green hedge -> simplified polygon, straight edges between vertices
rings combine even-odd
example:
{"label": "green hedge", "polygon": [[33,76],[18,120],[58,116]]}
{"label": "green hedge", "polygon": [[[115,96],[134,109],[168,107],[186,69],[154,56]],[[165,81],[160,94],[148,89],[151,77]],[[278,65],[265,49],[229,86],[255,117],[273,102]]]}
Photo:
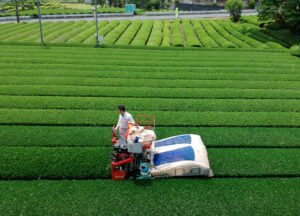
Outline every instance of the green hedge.
{"label": "green hedge", "polygon": [[234,36],[237,38],[238,38],[243,41],[247,44],[253,47],[258,48],[268,48],[268,46],[264,44],[259,42],[260,41],[255,40],[250,37],[247,36],[247,33],[246,35],[236,30],[233,26],[235,26],[238,24],[234,25],[230,23],[220,22],[219,23],[219,24]]}
{"label": "green hedge", "polygon": [[129,20],[124,20],[122,21],[121,21],[119,25],[107,34],[104,38],[104,43],[107,44],[114,44],[127,28],[131,23]]}
{"label": "green hedge", "polygon": [[110,174],[110,170],[106,168],[110,161],[109,155],[111,150],[110,148],[70,148],[72,147],[64,148],[25,148],[19,147],[15,148],[11,147],[10,148],[2,147],[0,149],[1,160],[0,171],[0,178],[3,179],[74,179],[101,178],[108,178]]}
{"label": "green hedge", "polygon": [[153,26],[149,39],[147,43],[147,46],[160,46],[162,41],[162,34],[163,22],[160,20],[155,20],[153,24]]}
{"label": "green hedge", "polygon": [[211,22],[200,20],[200,23],[206,31],[211,38],[215,40],[218,44],[220,46],[224,48],[235,48],[236,46],[231,42],[226,39],[216,31],[216,30],[211,24]]}
{"label": "green hedge", "polygon": [[142,46],[146,45],[147,42],[152,30],[153,24],[153,20],[144,20],[140,29],[137,33],[133,40],[132,39],[131,45],[138,46]]}
{"label": "green hedge", "polygon": [[[45,147],[40,148],[36,147],[0,147],[0,179],[82,179],[109,178],[110,172],[110,160],[109,155],[111,148],[88,147],[84,148],[75,148],[69,147],[65,148]],[[224,149],[207,149],[211,167],[216,177],[255,176],[297,176],[300,174],[298,165],[299,149],[245,149],[228,148]]]}
{"label": "green hedge", "polygon": [[5,95],[16,95],[39,96],[90,96],[117,97],[148,98],[190,98],[194,99],[201,98],[224,99],[265,99],[300,99],[300,94],[299,90],[289,90],[267,89],[237,89],[221,88],[217,89],[213,88],[201,88],[197,89],[193,88],[152,88],[140,87],[136,88],[120,87],[108,87],[86,86],[74,86],[38,85],[0,85],[0,94]]}
{"label": "green hedge", "polygon": [[[101,26],[99,30],[99,35],[105,36],[106,35],[120,24],[121,23],[117,20],[115,20],[111,21],[109,24],[105,25],[102,29]],[[96,42],[95,35],[91,35],[91,36],[87,38],[87,39],[82,42],[85,44],[96,44]]]}
{"label": "green hedge", "polygon": [[[155,130],[157,136],[157,140],[182,134],[196,134],[200,135],[204,143],[208,148],[221,147],[247,147],[266,148],[270,147],[279,148],[300,147],[300,128],[274,128],[228,127],[156,127]],[[112,147],[111,139],[112,127],[74,127],[70,126],[66,127],[62,126],[2,126],[0,128],[0,146],[12,146],[59,147]]]}
{"label": "green hedge", "polygon": [[13,30],[9,29],[5,31],[1,31],[0,37],[0,41],[2,41],[11,37],[15,36],[24,32],[25,31],[30,30],[36,28],[38,29],[39,28],[38,23],[34,22],[32,23],[28,23],[28,24],[26,23],[16,26]]}
{"label": "green hedge", "polygon": [[[213,21],[209,21],[209,22],[217,32],[221,35],[226,39],[231,42],[236,46],[240,48],[250,48],[251,46],[244,42],[239,38],[235,37],[230,31],[230,33],[220,25],[219,26],[218,22]],[[267,48],[269,47],[264,47]]]}
{"label": "green hedge", "polygon": [[[1,63],[30,64],[51,64],[58,65],[62,64],[83,65],[87,66],[97,65],[98,67],[105,66],[109,66],[112,68],[119,66],[139,66],[139,68],[144,67],[159,67],[163,68],[168,67],[177,67],[177,70],[184,69],[188,67],[190,68],[205,67],[238,67],[245,68],[249,67],[258,68],[268,68],[272,69],[276,67],[284,69],[290,69],[290,73],[295,71],[298,72],[299,68],[299,63],[280,63],[276,62],[271,63],[267,62],[266,63],[260,62],[230,62],[230,60],[221,62],[216,59],[209,61],[208,59],[206,63],[203,59],[203,61],[195,61],[195,60],[183,62],[169,61],[162,65],[161,64],[162,60],[153,62],[145,60],[135,60],[121,61],[118,59],[105,57],[100,59],[82,59],[78,56],[79,57],[74,56],[74,58],[60,59],[59,57],[64,55],[57,54],[57,59],[52,57],[48,56],[37,58],[31,58],[39,55],[35,54],[33,55],[29,55],[23,56],[19,56],[13,55],[16,57],[13,59],[8,56],[0,58],[0,65]],[[298,59],[290,59],[293,61]]]}
{"label": "green hedge", "polygon": [[133,39],[136,35],[142,25],[142,21],[138,20],[133,20],[131,24],[120,37],[117,41],[116,44],[119,45],[129,45]]}
{"label": "green hedge", "polygon": [[186,41],[187,47],[200,47],[202,46],[198,39],[190,22],[190,20],[182,20],[182,28],[184,35]]}
{"label": "green hedge", "polygon": [[[18,41],[28,37],[36,33],[39,33],[40,31],[38,26],[36,25],[34,25],[29,28],[23,29],[23,31],[19,33],[17,33],[13,35],[11,35],[11,36],[1,40],[4,41]],[[43,27],[47,28],[47,27],[52,25],[53,23],[48,21],[43,23]]]}
{"label": "green hedge", "polygon": [[1,101],[0,108],[12,108],[41,109],[86,109],[109,110],[115,110],[118,104],[124,104],[128,110],[158,111],[196,111],[200,112],[207,111],[238,112],[300,112],[300,100],[285,100],[279,99],[273,100],[269,99],[265,100],[261,99],[253,99],[249,100],[241,99],[177,99],[155,98],[116,98],[106,97],[102,98],[98,97],[63,97],[57,96],[53,97],[45,96],[5,96],[1,95],[0,98]]}
{"label": "green hedge", "polygon": [[169,80],[147,79],[134,79],[112,78],[90,78],[68,77],[33,77],[11,76],[0,77],[0,84],[3,85],[61,85],[84,86],[91,86],[124,87],[126,86],[131,88],[136,87],[168,88],[210,88],[251,89],[267,89],[300,90],[300,86],[297,81],[247,81],[237,80],[239,81],[231,80]]}
{"label": "green hedge", "polygon": [[103,78],[111,78],[144,79],[167,79],[174,80],[178,79],[185,80],[222,80],[261,81],[300,81],[300,74],[277,74],[251,73],[253,72],[260,71],[258,72],[266,71],[266,69],[263,70],[247,68],[247,70],[243,69],[241,72],[239,68],[235,69],[229,68],[225,68],[221,70],[223,68],[214,69],[216,68],[199,68],[193,72],[182,70],[182,72],[172,72],[172,69],[166,69],[165,71],[148,73],[148,71],[140,72],[138,71],[134,72],[126,68],[122,68],[122,73],[119,72],[119,68],[112,68],[104,70],[95,70],[95,68],[89,68],[87,69],[83,68],[55,67],[44,67],[44,65],[36,65],[40,67],[38,68],[34,65],[32,69],[21,69],[17,68],[15,69],[7,67],[5,70],[0,70],[0,76],[10,76],[49,77],[70,77]]}
{"label": "green hedge", "polygon": [[232,27],[233,28],[245,35],[253,39],[263,43],[271,48],[278,49],[282,49],[286,48],[284,47],[280,44],[281,42],[261,32],[260,28],[255,28],[251,25],[246,24],[242,23],[244,24],[235,25],[231,25]]}
{"label": "green hedge", "polygon": [[[80,32],[80,33],[68,40],[69,43],[81,43],[92,35],[95,34],[96,30],[95,25],[95,21],[91,21],[92,25],[86,29]],[[101,28],[105,26],[108,22],[109,21],[102,21],[100,22],[99,23],[99,28]]]}
{"label": "green hedge", "polygon": [[[80,25],[73,25],[71,30],[70,28],[69,31],[59,37],[58,36],[55,40],[51,41],[55,43],[58,42],[66,42],[74,37],[79,34],[87,28],[88,28],[94,25],[92,24],[94,23],[85,21],[85,22],[80,23]],[[78,22],[80,22],[79,20]]]}
{"label": "green hedge", "polygon": [[[58,22],[53,22],[52,24],[47,26],[46,29],[43,25],[43,36],[47,35],[60,29],[61,27],[64,23],[63,21],[56,21]],[[20,40],[22,42],[31,42],[40,41],[40,33],[38,29],[38,32],[36,32],[31,35]]]}
{"label": "green hedge", "polygon": [[82,22],[78,23],[77,23],[74,21],[70,21],[65,23],[64,24],[59,26],[54,32],[49,32],[49,34],[48,35],[44,35],[44,41],[46,42],[50,42],[54,40],[64,34],[73,29],[74,29],[74,25],[76,27],[80,26]]}
{"label": "green hedge", "polygon": [[163,20],[163,37],[161,46],[166,47],[170,47],[171,45],[171,39],[170,24],[169,20]]}
{"label": "green hedge", "polygon": [[146,181],[111,181],[105,180],[83,181],[0,181],[0,193],[2,197],[2,201],[0,205],[2,215],[114,215],[156,215],[158,214],[163,216],[170,215],[170,211],[174,215],[232,215],[236,216],[241,215],[249,216],[262,213],[273,215],[281,214],[284,215],[297,215],[299,211],[299,189],[300,178],[246,178],[230,179],[217,178],[209,180],[201,179],[173,179]]}
{"label": "green hedge", "polygon": [[199,20],[192,19],[191,22],[194,28],[195,32],[200,40],[204,47],[213,48],[219,48],[219,45],[208,35],[206,31],[203,27],[198,21]]}
{"label": "green hedge", "polygon": [[183,34],[181,30],[181,24],[179,20],[172,20],[171,30],[172,44],[173,46],[178,47],[183,47],[184,45]]}
{"label": "green hedge", "polygon": [[[143,111],[141,110],[132,112],[133,115],[143,114],[146,115],[152,115],[156,116],[157,122],[156,121],[157,126],[245,126],[276,126],[295,127],[300,126],[300,116],[299,112],[193,112],[151,111]],[[0,109],[0,124],[19,125],[82,125],[91,126],[95,125],[108,126],[115,124],[117,120],[117,116],[114,111],[86,110],[56,110],[34,109]]]}

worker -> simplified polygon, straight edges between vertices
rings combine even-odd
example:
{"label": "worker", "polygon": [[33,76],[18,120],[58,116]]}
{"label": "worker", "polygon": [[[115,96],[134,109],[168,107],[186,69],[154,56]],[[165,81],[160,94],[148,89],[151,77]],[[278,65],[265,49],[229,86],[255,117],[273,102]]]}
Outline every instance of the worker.
{"label": "worker", "polygon": [[135,122],[131,114],[127,112],[126,113],[125,106],[121,105],[119,105],[118,108],[119,115],[119,119],[116,127],[114,126],[113,125],[113,129],[116,134],[117,130],[119,130],[119,132],[120,136],[118,141],[119,142],[114,145],[114,149],[117,150],[121,147],[121,148],[126,149],[127,147],[127,141],[125,137],[124,136],[127,132],[128,127],[130,123],[135,124]]}

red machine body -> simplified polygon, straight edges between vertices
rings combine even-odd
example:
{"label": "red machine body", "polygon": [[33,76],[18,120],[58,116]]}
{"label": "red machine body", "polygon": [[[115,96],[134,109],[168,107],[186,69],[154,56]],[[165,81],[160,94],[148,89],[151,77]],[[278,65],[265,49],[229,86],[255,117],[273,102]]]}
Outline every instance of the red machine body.
{"label": "red machine body", "polygon": [[[112,180],[123,180],[127,178],[128,176],[128,171],[129,167],[133,167],[134,159],[134,157],[132,153],[126,152],[121,152],[115,157],[113,157],[113,159],[111,163],[111,172]],[[154,130],[153,124],[155,127],[155,120],[154,116],[150,115],[138,115],[137,118],[137,124],[134,125],[136,126],[141,125],[146,129]],[[112,143],[113,145],[117,143],[118,141],[117,136],[113,130],[112,137]],[[126,134],[122,134],[126,139],[128,138],[130,128],[133,126],[130,122]],[[145,145],[143,145],[143,149],[147,149],[151,148],[151,143],[145,143]]]}

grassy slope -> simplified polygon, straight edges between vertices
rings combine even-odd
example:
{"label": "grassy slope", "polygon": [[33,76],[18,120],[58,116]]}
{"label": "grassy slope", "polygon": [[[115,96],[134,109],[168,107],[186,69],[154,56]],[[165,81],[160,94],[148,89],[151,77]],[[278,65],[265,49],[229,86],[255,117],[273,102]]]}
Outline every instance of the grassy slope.
{"label": "grassy slope", "polygon": [[115,182],[107,180],[87,181],[0,181],[0,215],[171,215],[283,215],[299,215],[300,211],[299,205],[300,191],[299,193],[300,178],[266,178],[252,179],[246,178],[244,179],[179,179],[157,180],[149,182],[137,182],[129,181]]}

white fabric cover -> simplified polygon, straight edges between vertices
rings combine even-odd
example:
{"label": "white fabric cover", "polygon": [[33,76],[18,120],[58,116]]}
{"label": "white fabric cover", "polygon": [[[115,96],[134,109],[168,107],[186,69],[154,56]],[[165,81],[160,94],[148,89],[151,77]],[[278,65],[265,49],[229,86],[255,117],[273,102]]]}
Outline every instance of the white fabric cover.
{"label": "white fabric cover", "polygon": [[153,176],[158,176],[166,174],[170,176],[186,176],[199,175],[208,177],[212,177],[213,173],[210,167],[206,148],[202,141],[200,136],[191,134],[185,134],[164,139],[153,142],[152,148],[148,150],[151,154],[151,162],[150,171]]}

